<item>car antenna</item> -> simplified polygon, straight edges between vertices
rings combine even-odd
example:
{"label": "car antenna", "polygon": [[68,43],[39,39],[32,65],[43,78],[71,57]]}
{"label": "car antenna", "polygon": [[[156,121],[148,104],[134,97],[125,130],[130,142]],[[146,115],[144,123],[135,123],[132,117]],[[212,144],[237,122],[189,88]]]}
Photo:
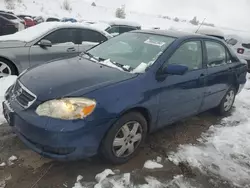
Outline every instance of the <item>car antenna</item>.
{"label": "car antenna", "polygon": [[202,22],[198,28],[195,33],[197,33],[201,27],[204,23],[206,19],[205,17]]}

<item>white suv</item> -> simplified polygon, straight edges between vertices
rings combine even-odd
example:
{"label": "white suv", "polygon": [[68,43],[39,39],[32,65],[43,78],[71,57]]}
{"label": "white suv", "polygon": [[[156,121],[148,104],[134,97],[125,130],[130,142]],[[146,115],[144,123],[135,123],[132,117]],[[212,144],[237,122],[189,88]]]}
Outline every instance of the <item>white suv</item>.
{"label": "white suv", "polygon": [[226,41],[230,47],[234,50],[240,59],[243,59],[247,61],[248,67],[248,71],[250,74],[250,40],[242,39],[241,37],[237,36],[232,36],[230,37],[226,40]]}

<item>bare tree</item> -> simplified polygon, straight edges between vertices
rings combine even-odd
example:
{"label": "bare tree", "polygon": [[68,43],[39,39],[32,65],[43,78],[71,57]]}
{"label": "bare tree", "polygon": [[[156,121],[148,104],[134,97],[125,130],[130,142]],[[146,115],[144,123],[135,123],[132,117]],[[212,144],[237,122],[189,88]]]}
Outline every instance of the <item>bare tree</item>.
{"label": "bare tree", "polygon": [[191,21],[190,19],[190,23],[194,25],[198,25],[199,24],[199,20],[198,22],[196,15]]}
{"label": "bare tree", "polygon": [[15,8],[15,4],[14,0],[4,0],[5,4],[6,4],[6,8],[9,10],[14,10]]}
{"label": "bare tree", "polygon": [[175,17],[174,20],[175,22],[179,22],[181,20],[177,17]]}
{"label": "bare tree", "polygon": [[126,17],[125,9],[125,5],[124,4],[121,8],[117,8],[116,10],[116,14],[115,12],[117,18],[125,19]]}
{"label": "bare tree", "polygon": [[73,10],[72,9],[70,5],[69,0],[64,0],[62,6],[63,9],[69,11]]}
{"label": "bare tree", "polygon": [[94,2],[92,2],[91,6],[96,6],[96,3]]}

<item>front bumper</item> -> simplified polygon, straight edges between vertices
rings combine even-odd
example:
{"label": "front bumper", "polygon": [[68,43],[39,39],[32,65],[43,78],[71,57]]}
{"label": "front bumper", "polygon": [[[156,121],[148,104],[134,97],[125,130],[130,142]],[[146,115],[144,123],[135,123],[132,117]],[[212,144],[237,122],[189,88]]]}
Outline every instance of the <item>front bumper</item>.
{"label": "front bumper", "polygon": [[98,153],[99,147],[102,140],[106,132],[115,120],[113,119],[105,119],[87,122],[86,120],[69,121],[61,120],[45,117],[41,117],[34,113],[34,111],[16,109],[14,104],[3,102],[3,109],[4,115],[9,124],[13,129],[20,139],[30,148],[43,156],[59,160],[74,160],[86,158],[93,156]]}

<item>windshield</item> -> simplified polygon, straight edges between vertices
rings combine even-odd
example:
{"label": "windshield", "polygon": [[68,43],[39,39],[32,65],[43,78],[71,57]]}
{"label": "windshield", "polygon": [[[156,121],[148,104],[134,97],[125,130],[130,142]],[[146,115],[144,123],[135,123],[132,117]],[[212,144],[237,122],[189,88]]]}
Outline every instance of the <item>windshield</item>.
{"label": "windshield", "polygon": [[144,67],[144,69],[153,64],[159,56],[176,38],[166,36],[144,33],[125,33],[109,40],[88,51],[88,53],[100,59],[107,60],[114,62],[126,67],[130,67],[133,70],[139,68]]}

